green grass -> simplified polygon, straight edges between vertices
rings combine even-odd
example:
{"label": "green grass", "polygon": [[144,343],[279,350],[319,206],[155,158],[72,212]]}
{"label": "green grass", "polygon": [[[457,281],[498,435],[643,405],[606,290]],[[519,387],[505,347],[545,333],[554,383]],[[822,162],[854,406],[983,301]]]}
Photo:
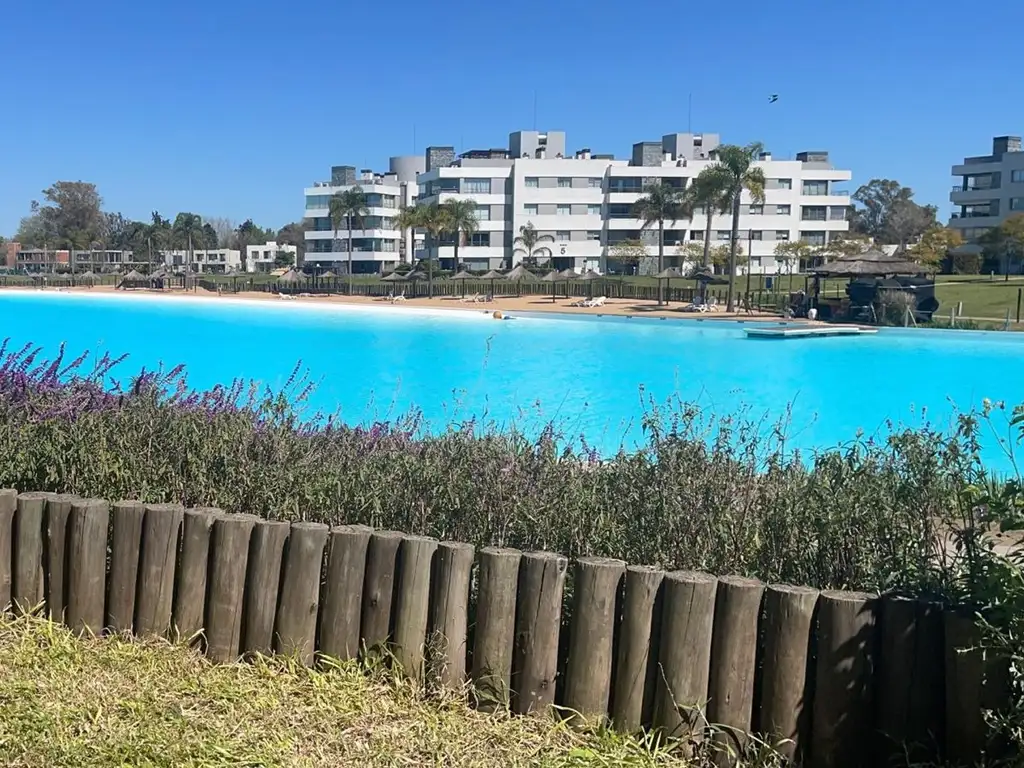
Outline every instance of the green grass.
{"label": "green grass", "polygon": [[550,719],[488,715],[468,708],[457,696],[426,698],[411,686],[383,674],[369,675],[352,663],[313,671],[281,659],[259,660],[252,664],[214,666],[193,650],[159,641],[139,642],[122,638],[80,639],[62,626],[34,618],[0,620],[0,669],[4,680],[0,699],[0,765],[11,766],[411,766],[684,766],[685,762],[653,744],[606,731],[577,732]]}

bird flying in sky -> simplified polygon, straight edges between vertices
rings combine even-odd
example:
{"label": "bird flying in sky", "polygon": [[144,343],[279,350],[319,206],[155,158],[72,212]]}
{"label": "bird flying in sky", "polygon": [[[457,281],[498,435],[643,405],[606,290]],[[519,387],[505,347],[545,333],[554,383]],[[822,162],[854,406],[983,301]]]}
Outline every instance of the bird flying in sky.
{"label": "bird flying in sky", "polygon": [[769,103],[773,103],[777,102],[779,98],[778,94],[771,94],[769,97]]}

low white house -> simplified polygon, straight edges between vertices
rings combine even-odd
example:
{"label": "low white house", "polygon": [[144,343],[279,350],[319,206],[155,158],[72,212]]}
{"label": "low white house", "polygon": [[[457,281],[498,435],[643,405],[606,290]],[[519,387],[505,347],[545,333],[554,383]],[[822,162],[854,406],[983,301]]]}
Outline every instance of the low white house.
{"label": "low white house", "polygon": [[240,250],[234,249],[214,249],[212,250],[194,250],[190,259],[189,252],[185,250],[164,251],[164,263],[174,271],[183,271],[190,262],[193,269],[196,273],[219,274],[242,270],[242,255]]}
{"label": "low white house", "polygon": [[294,266],[297,256],[297,247],[293,245],[281,244],[274,241],[269,241],[261,245],[256,244],[246,246],[246,271],[251,273],[258,272],[272,272],[276,267],[276,261],[279,254],[287,254],[290,258],[289,266]]}

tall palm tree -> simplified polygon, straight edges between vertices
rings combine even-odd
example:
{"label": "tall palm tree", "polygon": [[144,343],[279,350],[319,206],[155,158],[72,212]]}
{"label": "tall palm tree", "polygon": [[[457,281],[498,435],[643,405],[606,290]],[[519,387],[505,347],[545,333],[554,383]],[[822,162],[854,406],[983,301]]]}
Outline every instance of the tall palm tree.
{"label": "tall palm tree", "polygon": [[421,223],[423,207],[403,206],[399,210],[395,217],[394,222],[395,228],[401,232],[403,242],[406,238],[406,233],[408,233],[408,242],[412,244],[410,251],[415,255],[415,230],[422,229]]}
{"label": "tall palm tree", "polygon": [[454,247],[454,271],[459,272],[459,248],[463,237],[467,239],[479,229],[479,221],[476,215],[477,205],[473,199],[463,199],[451,198],[440,205],[447,214],[449,230],[455,234]]}
{"label": "tall palm tree", "polygon": [[729,191],[724,182],[723,175],[716,172],[714,167],[708,167],[701,171],[687,188],[685,193],[686,207],[691,213],[696,208],[701,208],[706,214],[706,223],[703,244],[702,267],[708,267],[711,263],[711,237],[714,214],[723,214],[729,211],[731,203]]}
{"label": "tall palm tree", "polygon": [[728,191],[732,212],[732,228],[730,241],[729,280],[727,296],[727,311],[732,312],[735,307],[734,287],[739,236],[739,221],[742,192],[746,190],[754,202],[763,204],[765,197],[764,192],[766,181],[763,169],[753,165],[763,151],[763,144],[755,142],[744,147],[733,145],[720,146],[717,152],[718,161],[712,168],[714,174]]}
{"label": "tall palm tree", "polygon": [[186,274],[192,273],[194,265],[194,241],[202,236],[202,219],[199,215],[191,213],[178,213],[171,228],[181,244],[187,246],[187,262],[185,266]]}
{"label": "tall palm tree", "polygon": [[[510,261],[514,260],[514,253],[519,252],[525,254],[523,260],[530,264],[536,264],[536,254],[547,253],[549,260],[552,256],[551,248],[540,244],[546,242],[554,242],[554,238],[549,235],[538,233],[532,222],[528,221],[526,225],[520,227],[520,234],[513,240],[513,257]],[[510,262],[509,266],[510,270],[514,265]]]}
{"label": "tall palm tree", "polygon": [[420,229],[426,232],[428,240],[426,244],[428,279],[428,297],[433,298],[433,259],[431,255],[431,249],[435,247],[439,248],[442,237],[445,233],[454,231],[450,217],[450,212],[446,206],[434,203],[429,205],[402,208],[396,218],[396,226],[402,229]]}
{"label": "tall palm tree", "polygon": [[[658,181],[646,186],[646,194],[634,203],[634,212],[637,218],[643,221],[642,230],[658,224],[658,272],[664,270],[664,225],[666,221],[674,222],[687,217],[687,205],[682,191]],[[664,304],[664,282],[659,279],[658,304]]]}
{"label": "tall palm tree", "polygon": [[333,194],[329,200],[329,214],[334,232],[334,240],[337,241],[341,222],[345,223],[347,234],[348,295],[352,294],[353,277],[352,260],[352,239],[353,223],[361,225],[363,216],[368,213],[367,198],[361,187],[357,185],[344,191]]}

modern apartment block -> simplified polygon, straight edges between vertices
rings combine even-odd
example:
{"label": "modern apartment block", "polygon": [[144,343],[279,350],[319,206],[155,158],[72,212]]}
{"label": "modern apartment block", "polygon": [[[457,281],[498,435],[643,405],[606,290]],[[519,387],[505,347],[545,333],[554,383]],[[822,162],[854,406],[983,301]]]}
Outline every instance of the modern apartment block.
{"label": "modern apartment block", "polygon": [[256,244],[246,245],[246,251],[245,268],[247,272],[252,273],[259,272],[268,273],[277,268],[276,263],[278,255],[283,253],[290,256],[291,265],[295,264],[297,250],[296,246],[278,243],[274,241],[269,241],[261,245]]}
{"label": "modern apartment block", "polygon": [[955,208],[948,226],[958,229],[965,241],[973,241],[990,229],[999,225],[1010,215],[1024,212],[1024,154],[1019,136],[1001,136],[992,139],[992,154],[965,158],[961,163],[952,166],[952,175],[959,178],[960,183],[952,187],[950,198]]}
{"label": "modern apartment block", "polygon": [[[520,262],[525,255],[514,243],[523,228],[532,225],[544,238],[543,246],[550,250],[552,268],[605,270],[617,244],[626,240],[642,240],[649,255],[657,254],[657,229],[644,229],[632,208],[650,183],[657,181],[682,189],[704,168],[714,163],[720,137],[713,134],[667,134],[659,141],[635,143],[629,160],[593,153],[586,147],[567,157],[564,132],[521,131],[510,134],[508,149],[475,150],[445,157],[438,147],[429,147],[416,178],[380,188],[393,196],[395,205],[442,203],[451,198],[471,199],[477,204],[478,229],[459,250],[460,261],[470,269],[492,269]],[[768,179],[764,204],[757,204],[743,195],[739,236],[751,246],[750,272],[772,274],[783,268],[773,255],[779,241],[800,239],[821,246],[848,229],[849,192],[837,186],[851,179],[851,172],[833,167],[826,152],[802,152],[793,160],[775,160],[766,152],[758,161]],[[665,250],[670,263],[677,262],[686,243],[703,240],[707,219],[700,210],[690,219],[665,223]],[[410,251],[407,237],[395,230],[390,260],[357,252],[356,271],[376,271],[420,255],[416,246]],[[731,215],[714,215],[711,236],[718,244],[731,238]],[[306,189],[307,218],[311,216],[311,199],[321,207],[312,212],[323,217],[330,192]],[[429,254],[446,266],[452,266],[454,249],[451,237]],[[329,221],[314,221],[314,229],[329,228]],[[361,182],[370,195],[379,189]],[[366,233],[358,232],[352,235],[365,242]],[[306,243],[320,239],[310,231]],[[323,247],[333,260],[338,254]],[[365,177],[376,185],[378,176]],[[326,232],[325,244],[334,232]],[[407,243],[400,254],[399,243]]]}
{"label": "modern apartment block", "polygon": [[133,252],[129,250],[74,250],[72,254],[73,271],[78,274],[90,271],[96,274],[134,269],[146,264],[145,260],[137,260]]}
{"label": "modern apartment block", "polygon": [[188,250],[177,250],[163,251],[164,264],[173,271],[178,272],[184,271],[191,265],[192,271],[199,274],[225,274],[231,272],[242,271],[242,260],[241,251],[237,249],[219,249],[201,250],[197,249],[192,251],[191,256]]}

